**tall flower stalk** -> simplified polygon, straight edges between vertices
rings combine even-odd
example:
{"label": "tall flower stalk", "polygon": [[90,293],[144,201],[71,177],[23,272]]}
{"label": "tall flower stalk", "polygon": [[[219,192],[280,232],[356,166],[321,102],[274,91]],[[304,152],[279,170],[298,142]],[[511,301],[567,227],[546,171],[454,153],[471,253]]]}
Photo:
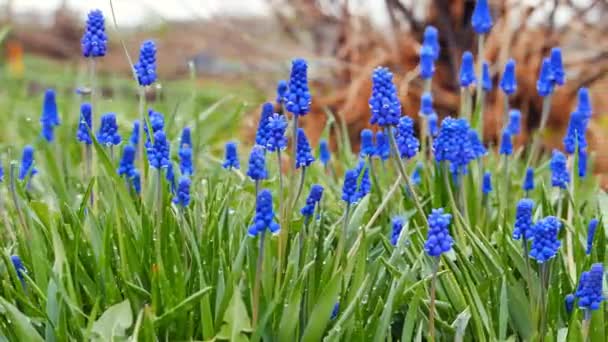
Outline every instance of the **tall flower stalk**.
{"label": "tall flower stalk", "polygon": [[[150,122],[145,114],[146,100],[146,89],[156,82],[157,77],[156,64],[156,46],[153,40],[147,40],[142,43],[138,62],[134,66],[134,72],[137,78],[139,89],[139,105],[138,109],[142,131],[140,135],[143,136],[144,127],[147,127],[148,131],[152,131]],[[147,168],[144,167],[144,144],[139,144],[139,152],[141,167],[147,176]],[[153,134],[148,137],[153,141],[155,138]]]}

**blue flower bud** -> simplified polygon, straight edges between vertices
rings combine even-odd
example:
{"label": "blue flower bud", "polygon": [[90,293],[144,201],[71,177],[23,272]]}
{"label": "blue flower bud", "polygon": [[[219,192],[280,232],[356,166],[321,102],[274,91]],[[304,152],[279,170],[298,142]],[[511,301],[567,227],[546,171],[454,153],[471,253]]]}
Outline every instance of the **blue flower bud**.
{"label": "blue flower bud", "polygon": [[506,129],[503,131],[500,149],[500,154],[505,155],[511,155],[513,151],[512,139],[511,136],[510,132]]}
{"label": "blue flower bud", "polygon": [[486,195],[492,192],[493,188],[492,189],[491,173],[488,171],[487,170],[484,174],[482,188],[482,193]]}
{"label": "blue flower bud", "polygon": [[312,151],[307,138],[303,129],[298,127],[297,135],[297,139],[296,162],[296,168],[307,167],[315,161],[315,159],[311,151]]}
{"label": "blue flower bud", "polygon": [[565,155],[559,151],[553,149],[552,159],[551,157],[550,166],[552,178],[552,186],[558,187],[566,190],[570,181],[570,176],[567,169],[567,160]]}
{"label": "blue flower bud", "polygon": [[134,164],[136,151],[135,147],[131,145],[128,145],[124,148],[117,172],[120,176],[125,176],[130,179],[133,175],[135,170],[135,166]]}
{"label": "blue flower bud", "polygon": [[361,141],[360,156],[363,157],[369,157],[374,155],[375,149],[375,148],[373,140],[373,132],[369,129],[363,129],[360,134]]}
{"label": "blue flower bud", "polygon": [[401,158],[412,159],[417,153],[420,145],[418,140],[415,136],[414,131],[414,121],[409,117],[405,116],[400,119],[398,124],[395,138],[398,151]]}
{"label": "blue flower bud", "polygon": [[534,172],[533,168],[529,167],[528,166],[523,184],[523,190],[525,191],[529,191],[533,190],[535,186],[534,183]]}
{"label": "blue flower bud", "polygon": [[92,128],[92,106],[88,103],[83,103],[81,106],[80,117],[77,132],[77,140],[87,145],[92,145],[92,138],[90,132]]}
{"label": "blue flower bud", "polygon": [[433,54],[433,59],[436,60],[439,58],[440,50],[440,46],[438,36],[438,32],[437,28],[431,25],[425,27],[423,35],[423,44],[432,48]]}
{"label": "blue flower bud", "polygon": [[34,148],[30,145],[26,145],[23,150],[22,158],[21,163],[19,174],[19,179],[22,180],[29,176],[30,178],[34,176],[38,171],[34,166]]}
{"label": "blue flower bud", "polygon": [[286,94],[288,89],[288,85],[287,81],[283,80],[280,80],[277,84],[277,90],[276,88],[277,93],[276,104],[281,105],[284,103]]}
{"label": "blue flower bud", "polygon": [[268,131],[269,127],[268,126],[268,119],[273,115],[274,109],[272,103],[268,102],[262,106],[262,111],[261,113],[255,140],[256,144],[263,147],[266,147],[268,138],[270,134]]}
{"label": "blue flower bud", "polygon": [[476,78],[474,68],[474,59],[472,53],[469,51],[465,51],[462,56],[462,61],[460,71],[460,87],[467,87],[472,85],[476,83]]}
{"label": "blue flower bud", "polygon": [[555,75],[554,77],[550,59],[545,58],[542,63],[538,80],[536,85],[538,93],[541,97],[545,97],[549,95],[553,92]]}
{"label": "blue flower bud", "polygon": [[107,37],[105,29],[105,21],[102,11],[98,10],[93,10],[88,13],[85,30],[81,42],[82,53],[84,57],[89,57],[93,58],[105,56],[107,51]]}
{"label": "blue flower bud", "polygon": [[176,195],[173,199],[173,202],[178,205],[183,207],[187,207],[190,202],[190,188],[191,182],[187,175],[181,176],[177,187],[177,191]]}
{"label": "blue flower bud", "polygon": [[452,215],[448,214],[444,214],[444,208],[433,209],[431,214],[428,217],[428,223],[429,227],[427,239],[424,245],[424,249],[427,254],[434,257],[438,257],[442,254],[452,249],[453,241],[448,228],[451,222]]}
{"label": "blue flower bud", "polygon": [[520,133],[521,129],[521,112],[518,110],[514,109],[509,111],[509,121],[507,130],[508,130],[511,135],[516,135]]}
{"label": "blue flower bud", "polygon": [[151,40],[146,40],[141,46],[140,51],[139,60],[134,66],[135,72],[137,76],[138,82],[140,86],[149,86],[155,82],[157,78],[156,63],[156,47],[155,43]]}
{"label": "blue flower bud", "polygon": [[305,217],[310,218],[314,213],[315,207],[321,199],[324,190],[322,186],[315,183],[311,188],[309,196],[306,200],[306,204],[301,210],[301,214]]}
{"label": "blue flower bud", "polygon": [[271,233],[275,234],[279,232],[280,227],[274,220],[274,213],[272,201],[272,195],[270,191],[266,189],[262,189],[257,196],[254,223],[249,228],[248,233],[251,237],[255,237],[266,229],[269,229]]}
{"label": "blue flower bud", "polygon": [[319,158],[321,162],[324,166],[327,166],[331,158],[331,154],[327,140],[323,139],[321,139],[319,143]]}
{"label": "blue flower bud", "polygon": [[569,294],[567,295],[566,295],[564,300],[565,304],[565,308],[567,313],[570,314],[573,310],[574,305],[575,297],[573,294]]}
{"label": "blue flower bud", "polygon": [[513,235],[513,239],[518,240],[522,238],[529,240],[533,239],[534,234],[533,229],[534,226],[533,219],[534,201],[528,198],[524,198],[519,201],[516,208],[516,215],[514,228]]}
{"label": "blue flower bud", "polygon": [[390,156],[390,146],[388,138],[384,132],[379,130],[376,134],[376,138],[375,155],[379,157],[383,161],[387,160]]}
{"label": "blue flower bud", "polygon": [[265,153],[263,148],[259,146],[254,146],[250,153],[249,164],[249,168],[246,174],[253,180],[260,180],[267,179],[268,177],[267,171],[265,163]]}
{"label": "blue flower bud", "polygon": [[515,69],[515,60],[509,59],[505,66],[505,67],[500,83],[500,87],[506,95],[511,95],[515,93],[517,89],[517,85]]}
{"label": "blue flower bud", "polygon": [[551,54],[550,59],[553,78],[556,85],[563,86],[565,83],[565,72],[562,60],[562,53],[560,48],[556,47],[551,50]]}
{"label": "blue flower bud", "polygon": [[131,135],[129,141],[133,146],[138,146],[139,142],[140,121],[136,120],[133,122],[133,126]]}
{"label": "blue flower bud", "polygon": [[392,227],[391,240],[391,244],[396,247],[402,230],[403,229],[404,221],[403,217],[399,216],[392,218]]}
{"label": "blue flower bud", "polygon": [[121,136],[118,132],[118,128],[116,120],[116,117],[114,113],[107,113],[101,117],[101,124],[98,131],[97,136],[98,142],[102,145],[109,146],[116,145],[120,144],[121,140]]}
{"label": "blue flower bud", "polygon": [[154,168],[158,169],[163,168],[167,168],[170,162],[170,147],[165,134],[163,130],[154,133],[154,141],[147,149],[148,160],[150,165]]}
{"label": "blue flower bud", "polygon": [[237,148],[237,144],[234,142],[227,142],[225,146],[225,160],[222,166],[226,169],[240,169],[240,163],[238,157]]}
{"label": "blue flower bud", "polygon": [[491,29],[493,24],[490,10],[488,0],[477,0],[475,5],[471,19],[471,23],[474,30],[477,34],[487,34]]}
{"label": "blue flower bud", "polygon": [[297,116],[301,115],[305,115],[310,112],[311,102],[311,96],[308,85],[307,72],[308,65],[304,59],[294,59],[292,63],[291,75],[288,88],[285,94],[285,108],[290,112]]}
{"label": "blue flower bud", "polygon": [[420,51],[420,77],[425,80],[431,79],[433,77],[435,70],[435,60],[434,50],[432,46],[425,44],[423,44]]}
{"label": "blue flower bud", "polygon": [[589,223],[588,227],[587,242],[586,251],[586,255],[590,255],[592,250],[593,242],[596,230],[599,223],[598,219],[593,218]]}

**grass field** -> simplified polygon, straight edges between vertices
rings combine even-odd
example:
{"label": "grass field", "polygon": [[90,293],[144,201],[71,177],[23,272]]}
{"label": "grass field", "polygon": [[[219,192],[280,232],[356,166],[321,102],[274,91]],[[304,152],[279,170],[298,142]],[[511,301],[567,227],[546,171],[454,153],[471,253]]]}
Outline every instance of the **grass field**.
{"label": "grass field", "polygon": [[[85,59],[81,66],[69,66],[27,57],[22,77],[3,73],[0,94],[0,149],[4,174],[1,191],[0,341],[139,340],[321,341],[448,340],[462,341],[531,340],[556,341],[607,341],[608,319],[604,303],[596,310],[581,308],[566,310],[565,297],[576,292],[582,273],[606,259],[605,215],[608,211],[608,195],[601,191],[591,172],[579,178],[576,154],[569,158],[568,171],[572,179],[565,190],[552,186],[552,168],[548,154],[532,162],[536,187],[527,192],[522,189],[529,153],[521,148],[506,157],[493,149],[468,164],[468,171],[454,180],[445,161],[436,163],[432,153],[419,152],[411,158],[363,158],[352,152],[346,131],[329,111],[328,120],[337,133],[329,138],[329,126],[321,135],[337,145],[326,167],[318,160],[303,169],[279,171],[276,152],[265,152],[268,179],[253,181],[246,175],[252,143],[240,138],[243,115],[267,100],[250,88],[188,79],[165,82],[146,106],[164,114],[164,131],[170,143],[172,165],[177,175],[181,129],[191,127],[194,172],[190,177],[190,203],[185,206],[173,203],[175,194],[163,171],[148,166],[148,155],[138,155],[135,164],[142,176],[142,192],[138,195],[117,171],[135,119],[139,117],[138,87],[136,81],[101,74],[94,83],[93,124],[95,134],[102,113],[115,112],[123,142],[112,149],[94,141],[92,170],[88,172],[85,146],[76,140],[81,102],[90,99],[75,90],[92,84]],[[530,246],[512,238],[518,201],[526,196],[534,201],[533,221],[554,215],[561,224],[558,238],[562,244],[554,257],[542,264],[526,255]],[[432,209],[443,208],[452,215],[448,230],[455,243],[438,258],[425,251]],[[281,224],[279,233],[250,236],[247,231],[255,220],[258,189],[271,190],[274,222]],[[60,121],[52,143],[42,138],[39,119],[46,87],[56,89]],[[368,171],[371,190],[349,205],[343,198],[345,173],[359,166]],[[239,141],[240,171],[222,168],[225,141]],[[19,181],[22,148],[32,144],[37,174]],[[312,216],[306,217],[300,212],[314,183],[325,188]],[[590,253],[586,255],[589,222],[594,218],[600,220]],[[493,191],[482,192],[483,173],[491,171]],[[359,192],[368,176],[358,171],[354,184]],[[292,142],[293,116],[286,114],[289,125],[285,133]],[[403,229],[394,231],[393,219],[400,216]],[[280,153],[292,157],[291,145]],[[419,164],[418,178],[412,175]]]}

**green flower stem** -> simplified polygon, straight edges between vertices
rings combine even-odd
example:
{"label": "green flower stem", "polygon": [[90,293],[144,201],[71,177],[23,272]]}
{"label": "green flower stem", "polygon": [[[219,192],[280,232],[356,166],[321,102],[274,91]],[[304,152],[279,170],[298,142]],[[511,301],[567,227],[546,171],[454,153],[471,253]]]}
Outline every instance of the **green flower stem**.
{"label": "green flower stem", "polygon": [[259,248],[258,255],[256,263],[256,271],[253,296],[252,314],[254,328],[257,324],[259,315],[260,289],[261,285],[261,280],[263,269],[264,250],[265,242],[265,229],[260,233],[259,242]]}
{"label": "green flower stem", "polygon": [[[280,216],[279,221],[282,227],[285,223],[284,220],[285,212],[284,214],[283,201],[283,188],[284,190],[283,182],[283,178],[281,166],[281,150],[277,148],[277,161],[279,185],[279,212]],[[257,192],[256,195],[257,197]]]}
{"label": "green flower stem", "polygon": [[304,165],[301,172],[300,179],[296,194],[293,201],[291,211],[293,212],[295,209],[298,201],[303,189],[305,178],[306,171],[306,167]]}
{"label": "green flower stem", "polygon": [[406,173],[405,168],[399,155],[397,147],[396,141],[393,130],[389,129],[389,137],[394,160],[401,177],[405,182],[407,189],[409,190],[417,210],[422,218],[425,226],[428,226],[428,222],[424,211],[415,189],[412,185],[410,180]]}
{"label": "green flower stem", "polygon": [[21,224],[23,230],[29,240],[30,235],[22,209],[20,205],[16,189],[16,171],[18,167],[16,160],[10,163],[10,175],[9,173],[10,181],[10,191],[15,208],[18,214],[19,220]]}
{"label": "green flower stem", "polygon": [[139,140],[138,145],[139,149],[138,154],[140,166],[140,170],[142,170],[143,174],[143,178],[141,182],[142,194],[143,194],[145,189],[148,172],[147,168],[145,166],[145,158],[144,154],[145,152],[144,147],[146,139],[145,135],[144,124],[148,129],[149,134],[151,143],[153,140],[153,136],[150,124],[145,113],[146,100],[145,95],[145,87],[141,86],[139,88],[139,104],[138,108],[140,119]]}
{"label": "green flower stem", "polygon": [[347,202],[346,206],[341,234],[340,234],[338,242],[336,256],[334,260],[334,272],[337,272],[339,266],[342,262],[342,256],[344,255],[345,243],[348,226],[350,215],[351,208],[351,204]]}
{"label": "green flower stem", "polygon": [[429,342],[435,342],[435,326],[434,322],[435,314],[436,289],[437,273],[438,273],[440,258],[438,257],[434,257],[431,283],[430,296],[429,319]]}
{"label": "green flower stem", "polygon": [[540,325],[539,331],[540,337],[540,341],[544,341],[545,337],[546,326],[546,312],[547,294],[548,296],[547,290],[549,274],[549,261],[540,264],[540,295],[539,299]]}
{"label": "green flower stem", "polygon": [[[572,179],[570,183],[570,189],[571,201],[567,201],[567,220],[568,224],[572,226],[573,220],[573,216],[576,209],[575,192],[577,176],[577,162],[576,157],[568,156],[568,164],[572,166]],[[576,264],[574,259],[573,238],[571,229],[566,229],[566,250],[567,266],[568,272],[572,281],[575,281],[577,273],[576,268]]]}
{"label": "green flower stem", "polygon": [[[93,127],[95,122],[94,117],[95,112],[96,108],[95,106],[96,94],[95,90],[96,86],[96,65],[95,58],[89,58],[90,95],[91,113],[91,119],[90,134],[92,135],[94,131]],[[85,150],[85,170],[87,178],[90,179],[94,177],[94,173],[96,169],[94,163],[92,147],[91,145],[86,145]],[[90,203],[92,207],[94,204],[95,185],[91,190],[90,199]]]}
{"label": "green flower stem", "polygon": [[584,309],[584,316],[582,324],[582,330],[583,342],[585,342],[589,341],[589,335],[592,311],[589,309]]}

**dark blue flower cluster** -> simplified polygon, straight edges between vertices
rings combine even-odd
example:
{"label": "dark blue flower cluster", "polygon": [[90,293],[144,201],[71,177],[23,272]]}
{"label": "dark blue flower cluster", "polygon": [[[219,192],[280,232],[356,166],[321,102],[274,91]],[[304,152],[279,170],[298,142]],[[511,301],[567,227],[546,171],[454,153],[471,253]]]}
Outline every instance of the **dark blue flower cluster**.
{"label": "dark blue flower cluster", "polygon": [[324,166],[327,166],[331,158],[331,154],[327,140],[323,139],[321,139],[319,143],[319,158],[321,162]]}
{"label": "dark blue flower cluster", "polygon": [[267,179],[268,175],[265,162],[265,153],[264,149],[260,146],[254,146],[251,151],[249,161],[249,166],[247,174],[251,179],[257,181]]}
{"label": "dark blue flower cluster", "polygon": [[189,127],[184,127],[181,137],[179,150],[178,151],[179,161],[179,165],[181,174],[189,176],[194,173],[193,159],[192,154],[193,154],[191,136],[191,131]]}
{"label": "dark blue flower cluster", "polygon": [[477,132],[475,129],[469,129],[469,137],[471,145],[471,146],[474,156],[475,159],[478,159],[486,155],[487,155],[488,151],[487,150],[481,141]]}
{"label": "dark blue flower cluster", "polygon": [[288,89],[288,85],[287,81],[283,80],[280,80],[277,84],[277,88],[276,90],[277,94],[276,103],[277,105],[281,105],[284,103],[285,99],[285,93],[286,95]]}
{"label": "dark blue flower cluster", "polygon": [[491,173],[488,171],[487,170],[484,174],[483,180],[482,189],[483,194],[487,195],[492,192],[493,189],[492,184],[491,177]]}
{"label": "dark blue flower cluster", "polygon": [[91,128],[92,130],[92,106],[88,103],[83,103],[81,106],[79,122],[77,132],[77,140],[87,145],[91,145],[92,143]]}
{"label": "dark blue flower cluster", "polygon": [[565,308],[567,313],[570,314],[573,310],[574,305],[575,297],[573,294],[569,294],[567,295],[566,295],[564,300],[565,302]]}
{"label": "dark blue flower cluster", "polygon": [[556,85],[561,86],[565,85],[565,72],[562,59],[562,53],[560,47],[554,47],[551,51],[550,59],[552,72],[553,81],[554,81]]}
{"label": "dark blue flower cluster", "polygon": [[151,167],[158,169],[163,168],[167,168],[170,162],[170,147],[165,135],[164,131],[160,130],[154,133],[154,142],[147,147],[147,153],[149,162]]}
{"label": "dark blue flower cluster", "polygon": [[302,128],[298,128],[297,135],[297,140],[296,163],[296,168],[304,167],[308,167],[311,163],[315,161],[315,159],[311,151],[312,151],[307,138],[305,132]]}
{"label": "dark blue flower cluster", "polygon": [[471,20],[472,26],[475,32],[479,34],[485,34],[489,33],[492,27],[493,23],[489,6],[488,0],[477,0],[474,8]]}
{"label": "dark blue flower cluster", "polygon": [[429,256],[438,257],[442,254],[452,249],[453,241],[448,228],[451,222],[452,217],[451,214],[445,213],[443,208],[439,209],[433,209],[431,214],[428,217],[428,223],[429,227],[427,239],[424,245],[424,249]]}
{"label": "dark blue flower cluster", "polygon": [[599,223],[598,219],[593,218],[589,223],[588,228],[587,240],[586,251],[586,255],[590,255],[592,250],[593,242],[596,230]]}
{"label": "dark blue flower cluster", "polygon": [[138,146],[139,142],[139,138],[140,124],[139,120],[135,120],[133,123],[133,126],[131,135],[129,141],[133,146]]}
{"label": "dark blue flower cluster", "polygon": [[285,116],[275,113],[267,119],[267,131],[268,137],[266,143],[266,147],[268,151],[273,152],[285,149],[287,145],[287,138],[285,134],[288,124]]}
{"label": "dark blue flower cluster", "polygon": [[116,145],[120,144],[121,140],[121,136],[118,132],[118,128],[116,120],[116,115],[113,113],[106,113],[101,118],[101,123],[99,129],[97,133],[97,138],[98,142],[102,145],[109,146]]}
{"label": "dark blue flower cluster", "polygon": [[317,184],[312,185],[308,198],[307,197],[305,206],[301,210],[301,214],[305,217],[310,218],[314,213],[315,207],[320,201],[323,194],[323,190],[324,190],[322,186]]}
{"label": "dark blue flower cluster", "polygon": [[520,134],[521,130],[521,112],[518,110],[514,109],[509,111],[509,121],[507,130],[508,130],[511,135],[516,135]]}
{"label": "dark blue flower cluster", "polygon": [[531,240],[533,237],[533,217],[534,201],[530,199],[524,198],[519,201],[516,208],[516,216],[513,234],[513,239],[518,240],[522,238],[522,237],[527,240]]}
{"label": "dark blue flower cluster", "polygon": [[190,188],[191,182],[188,176],[182,175],[179,180],[175,197],[173,198],[173,202],[178,205],[183,207],[187,207],[190,202]]}
{"label": "dark blue flower cluster", "polygon": [[534,259],[539,263],[543,263],[554,257],[561,245],[561,243],[558,238],[559,231],[562,225],[559,219],[553,216],[549,216],[537,222],[533,227],[532,232],[532,244],[529,253],[530,257]]}
{"label": "dark blue flower cluster", "polygon": [[103,14],[100,10],[96,9],[89,12],[87,17],[85,30],[81,42],[82,53],[84,57],[89,57],[93,58],[105,56],[107,51],[107,37],[105,29],[105,20]]}
{"label": "dark blue flower cluster", "polygon": [[369,175],[369,168],[363,160],[360,160],[356,168],[349,170],[345,173],[345,177],[342,192],[342,200],[350,204],[356,203],[371,191],[371,183]]}
{"label": "dark blue flower cluster", "polygon": [[362,157],[370,157],[374,155],[375,153],[375,148],[373,138],[373,132],[369,129],[362,129],[360,135],[361,140],[360,155]]}
{"label": "dark blue flower cluster", "polygon": [[454,168],[459,169],[466,167],[467,164],[475,158],[475,154],[472,145],[469,133],[470,129],[468,121],[464,119],[454,119],[449,117],[442,120],[441,128],[438,135],[433,143],[434,154],[438,162],[445,161],[449,161]]}
{"label": "dark blue flower cluster", "polygon": [[462,56],[462,60],[460,70],[460,76],[459,78],[461,87],[468,87],[476,83],[476,79],[474,67],[474,59],[473,54],[469,51],[465,51]]}
{"label": "dark blue flower cluster", "polygon": [[150,40],[146,40],[141,46],[140,51],[139,60],[134,66],[135,72],[137,76],[138,82],[140,86],[149,86],[155,82],[157,77],[156,66],[156,46],[154,42]]}
{"label": "dark blue flower cluster", "polygon": [[173,164],[170,160],[165,170],[165,179],[166,179],[170,186],[170,192],[175,195],[176,183],[176,178],[175,173],[173,168]]}
{"label": "dark blue flower cluster", "polygon": [[432,54],[433,60],[437,60],[439,58],[440,50],[440,46],[439,41],[438,32],[437,28],[431,25],[425,27],[423,35],[423,46],[429,46],[432,50]]}
{"label": "dark blue flower cluster", "polygon": [[155,133],[164,129],[164,117],[162,113],[154,111],[153,109],[149,109],[148,113],[148,125],[144,123],[144,131],[146,135],[146,139],[145,148],[149,147],[151,143],[150,139],[150,135],[148,131],[148,126],[149,125],[152,130],[153,136]]}
{"label": "dark blue flower cluster", "polygon": [[137,170],[135,170],[131,179],[131,181],[133,186],[133,190],[137,193],[135,194],[140,194],[141,192],[141,179],[140,172]]}
{"label": "dark blue flower cluster", "polygon": [[396,134],[395,138],[398,151],[401,158],[411,159],[417,154],[420,144],[414,133],[414,122],[409,116],[405,116],[400,118],[399,123],[397,127]]}
{"label": "dark blue flower cluster", "polygon": [[268,129],[268,120],[272,115],[274,111],[274,107],[273,107],[272,103],[268,102],[263,105],[258,124],[258,128],[256,134],[255,141],[259,146],[266,147],[269,134]]}
{"label": "dark blue flower cluster", "polygon": [[526,173],[522,187],[524,191],[529,191],[534,190],[535,185],[534,182],[534,169],[530,167],[528,167],[526,171]]}
{"label": "dark blue flower cluster", "polygon": [[237,144],[234,142],[227,142],[225,146],[225,160],[222,166],[226,169],[240,169],[240,164],[237,151]]}
{"label": "dark blue flower cluster", "polygon": [[565,155],[561,152],[557,150],[553,150],[552,159],[551,157],[550,165],[552,180],[552,186],[559,187],[566,190],[570,181],[570,177],[569,173],[567,169],[567,159]]}
{"label": "dark blue flower cluster", "polygon": [[537,82],[536,86],[539,96],[545,97],[549,95],[553,92],[554,86],[554,76],[550,58],[545,58],[542,63],[539,76]]}
{"label": "dark blue flower cluster", "polygon": [[506,95],[511,95],[515,93],[517,89],[517,85],[515,69],[515,59],[509,59],[506,64],[500,83],[500,87]]}
{"label": "dark blue flower cluster", "polygon": [[574,154],[577,150],[585,150],[587,146],[586,135],[587,126],[589,121],[583,112],[576,111],[571,114],[566,133],[563,140],[565,152],[569,154]]}
{"label": "dark blue flower cluster", "polygon": [[39,172],[37,170],[34,166],[34,148],[30,145],[26,145],[23,150],[20,169],[19,172],[19,180],[23,180],[27,177],[32,177]]}
{"label": "dark blue flower cluster", "polygon": [[272,201],[272,195],[270,191],[266,189],[262,189],[259,193],[257,197],[256,206],[256,210],[255,215],[254,222],[249,228],[248,233],[251,237],[255,237],[266,229],[268,229],[274,234],[279,233],[280,227],[274,220],[274,213]]}
{"label": "dark blue flower cluster", "polygon": [[22,284],[22,286],[25,286],[25,278],[22,276],[27,273],[27,271],[21,259],[18,255],[12,255],[11,257],[11,261],[13,265],[15,271],[18,277]]}
{"label": "dark blue flower cluster", "polygon": [[390,144],[387,135],[382,131],[378,131],[376,134],[376,140],[375,155],[381,159],[383,161],[387,161],[390,156]]}
{"label": "dark blue flower cluster", "polygon": [[371,115],[370,124],[377,124],[382,127],[389,126],[393,126],[398,124],[401,113],[401,104],[398,97],[396,88],[393,82],[393,74],[385,67],[379,67],[374,70],[372,77],[372,92],[369,100],[369,104],[371,111]]}
{"label": "dark blue flower cluster", "polygon": [[504,129],[506,130],[503,130],[500,149],[500,154],[505,155],[511,155],[513,151],[512,137],[508,128]]}
{"label": "dark blue flower cluster", "polygon": [[285,93],[284,99],[285,103],[285,108],[290,112],[297,116],[301,115],[305,115],[310,111],[311,101],[311,96],[308,85],[307,72],[308,65],[304,59],[294,59],[292,63],[291,73],[288,88]]}
{"label": "dark blue flower cluster", "polygon": [[586,176],[587,168],[587,164],[588,158],[586,150],[580,150],[578,156],[578,174],[580,178],[584,178]]}
{"label": "dark blue flower cluster", "polygon": [[44,96],[43,106],[40,121],[42,128],[42,135],[48,142],[52,142],[54,139],[54,128],[60,124],[56,99],[55,91],[52,89],[47,89]]}
{"label": "dark blue flower cluster", "polygon": [[358,192],[358,201],[364,197],[371,192],[371,184],[369,172],[369,166],[363,160],[359,160],[359,162],[356,170],[361,181],[360,182]]}
{"label": "dark blue flower cluster", "polygon": [[125,176],[130,179],[134,174],[135,168],[134,161],[135,163],[136,148],[132,145],[126,145],[123,151],[122,157],[120,161],[118,170],[117,171],[120,176]]}
{"label": "dark blue flower cluster", "polygon": [[433,77],[435,70],[435,66],[434,49],[430,45],[423,44],[420,51],[420,77],[425,80],[430,79]]}
{"label": "dark blue flower cluster", "polygon": [[403,217],[399,216],[392,218],[392,226],[391,239],[391,243],[393,246],[397,246],[398,241],[404,225],[404,221]]}
{"label": "dark blue flower cluster", "polygon": [[604,300],[603,291],[603,285],[604,271],[602,263],[596,263],[592,265],[590,270],[582,273],[576,293],[576,297],[578,298],[578,307],[588,310],[596,310],[600,308],[600,304]]}

